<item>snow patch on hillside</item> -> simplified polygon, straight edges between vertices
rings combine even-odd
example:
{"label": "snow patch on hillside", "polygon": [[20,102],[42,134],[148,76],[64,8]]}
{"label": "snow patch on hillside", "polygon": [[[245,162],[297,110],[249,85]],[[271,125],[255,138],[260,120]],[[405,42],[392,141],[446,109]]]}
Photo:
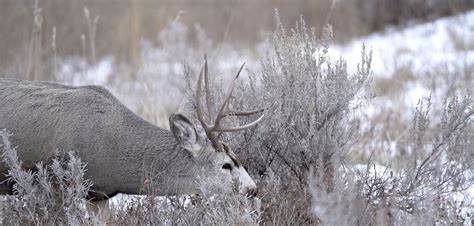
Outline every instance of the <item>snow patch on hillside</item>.
{"label": "snow patch on hillside", "polygon": [[375,76],[391,77],[396,73],[397,69],[406,67],[411,68],[414,73],[421,74],[431,70],[438,65],[443,65],[443,69],[452,70],[463,66],[467,64],[474,64],[474,10],[466,13],[451,17],[439,19],[429,23],[421,24],[399,30],[391,29],[364,37],[355,40],[346,45],[339,46],[334,44],[329,51],[332,59],[337,59],[341,56],[348,61],[348,66],[350,71],[355,72],[357,67],[357,63],[361,56],[361,48],[363,44],[373,51],[373,60],[372,64]]}

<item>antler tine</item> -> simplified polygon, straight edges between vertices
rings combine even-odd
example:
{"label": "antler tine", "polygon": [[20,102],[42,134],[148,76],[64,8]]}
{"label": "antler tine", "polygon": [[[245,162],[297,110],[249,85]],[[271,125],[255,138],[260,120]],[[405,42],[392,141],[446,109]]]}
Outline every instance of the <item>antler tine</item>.
{"label": "antler tine", "polygon": [[[205,78],[207,74],[207,58],[205,55],[204,60],[205,60],[203,68],[202,67],[199,75],[198,82],[198,83],[196,91],[196,100],[197,104],[196,108],[198,120],[199,120],[208,138],[218,150],[222,150],[220,143],[219,143],[217,138],[213,135],[212,131],[214,127],[215,126],[209,125],[207,124],[203,116],[201,106],[201,99],[200,101],[201,94],[203,72],[205,71]],[[206,88],[208,88],[208,84],[207,80],[205,80],[206,92],[205,90],[207,98],[210,96],[210,91]],[[209,115],[212,118],[209,106],[208,104]],[[208,103],[209,104],[208,100],[207,101],[207,105]]]}
{"label": "antler tine", "polygon": [[235,83],[235,82],[238,78],[245,65],[245,63],[243,63],[236,75],[234,79],[232,81],[229,88],[229,91],[221,107],[217,116],[216,115],[215,124],[213,130],[217,129],[220,125],[220,121],[224,118],[227,113],[227,109],[229,104],[229,101],[232,95],[234,89]]}
{"label": "antler tine", "polygon": [[224,127],[214,128],[213,131],[226,132],[234,132],[247,129],[252,127],[259,123],[264,117],[264,114],[262,114],[258,119],[252,122],[241,126],[235,127]]}
{"label": "antler tine", "polygon": [[203,72],[204,68],[201,68],[201,70],[198,78],[198,82],[196,90],[196,110],[198,119],[205,130],[207,135],[209,136],[208,132],[209,128],[202,114],[201,103],[200,99],[201,95],[202,79]]}
{"label": "antler tine", "polygon": [[209,82],[208,67],[207,60],[207,56],[205,53],[204,58],[204,76],[206,99],[206,104],[208,112],[209,118],[212,118],[211,98],[212,98],[210,86],[209,88]]}
{"label": "antler tine", "polygon": [[261,113],[273,107],[274,105],[274,103],[271,104],[271,105],[265,108],[263,108],[251,111],[233,111],[231,110],[226,113],[224,117],[231,116],[250,116],[256,114]]}
{"label": "antler tine", "polygon": [[260,113],[264,112],[266,110],[264,108],[260,109],[251,111],[230,111],[226,113],[224,117],[231,116],[249,116]]}

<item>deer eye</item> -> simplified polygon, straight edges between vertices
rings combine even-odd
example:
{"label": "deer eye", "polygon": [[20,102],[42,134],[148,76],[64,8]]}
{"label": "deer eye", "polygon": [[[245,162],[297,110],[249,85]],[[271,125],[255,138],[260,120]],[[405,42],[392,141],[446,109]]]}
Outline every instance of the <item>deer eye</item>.
{"label": "deer eye", "polygon": [[232,170],[232,168],[231,164],[227,163],[226,163],[221,167],[224,169],[228,170]]}

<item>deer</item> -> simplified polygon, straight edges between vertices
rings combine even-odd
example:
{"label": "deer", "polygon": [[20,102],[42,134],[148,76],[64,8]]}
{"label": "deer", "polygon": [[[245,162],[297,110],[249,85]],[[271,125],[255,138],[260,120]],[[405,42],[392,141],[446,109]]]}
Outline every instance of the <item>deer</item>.
{"label": "deer", "polygon": [[[255,126],[264,118],[263,109],[248,111],[237,111],[229,109],[229,103],[233,93],[235,83],[241,72],[244,64],[240,68],[230,85],[229,90],[213,123],[205,119],[201,101],[202,96],[207,95],[206,104],[209,105],[209,79],[207,61],[206,57],[200,71],[195,96],[195,108],[199,124],[194,124],[190,118],[178,113],[172,114],[169,118],[170,130],[163,129],[148,122],[134,113],[125,106],[104,87],[92,85],[84,86],[69,86],[56,83],[30,81],[0,78],[0,128],[9,131],[12,135],[9,142],[17,146],[18,157],[23,163],[22,168],[34,170],[37,162],[48,162],[58,154],[66,154],[62,151],[73,150],[86,165],[84,178],[93,183],[87,197],[93,201],[107,200],[119,193],[126,194],[146,194],[143,188],[152,182],[154,195],[196,194],[200,192],[200,181],[213,181],[217,184],[229,187],[234,180],[239,182],[239,194],[255,195],[256,185],[243,166],[239,163],[234,152],[220,139],[221,133],[241,131]],[[230,127],[223,126],[222,119],[232,116],[248,116],[261,114],[257,119],[247,124]],[[0,161],[0,194],[7,195],[12,193],[12,185],[6,182],[5,176],[8,170],[4,163]],[[203,79],[205,88],[203,93],[202,86]]]}

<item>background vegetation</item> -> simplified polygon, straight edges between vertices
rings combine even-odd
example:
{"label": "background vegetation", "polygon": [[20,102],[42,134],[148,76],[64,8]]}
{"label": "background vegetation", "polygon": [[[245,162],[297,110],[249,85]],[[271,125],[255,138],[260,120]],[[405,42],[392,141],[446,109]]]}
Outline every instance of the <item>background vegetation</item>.
{"label": "background vegetation", "polygon": [[[146,40],[157,46],[161,45],[160,33],[168,26],[169,22],[177,19],[191,30],[185,36],[193,47],[197,47],[200,34],[191,28],[199,25],[209,38],[218,44],[231,42],[239,48],[253,50],[276,25],[273,17],[274,9],[279,8],[283,25],[291,28],[302,14],[309,27],[321,28],[327,21],[333,25],[335,42],[345,42],[359,36],[383,29],[387,25],[403,26],[409,23],[427,21],[443,16],[455,14],[474,7],[474,2],[467,0],[431,0],[427,1],[415,0],[357,0],[353,1],[323,0],[264,0],[260,1],[212,0],[195,1],[191,0],[104,0],[100,1],[88,0],[71,0],[66,2],[61,0],[40,1],[35,9],[33,0],[2,0],[0,11],[0,29],[2,36],[0,43],[0,65],[3,71],[17,65],[34,64],[29,72],[26,66],[16,68],[13,72],[21,77],[31,78],[33,69],[38,71],[36,76],[43,76],[47,79],[53,79],[51,75],[52,69],[49,65],[53,55],[62,56],[82,56],[91,61],[95,61],[105,56],[112,55],[120,62],[124,62],[136,69],[142,64],[141,53],[141,41]],[[333,15],[328,17],[329,11]]]}

